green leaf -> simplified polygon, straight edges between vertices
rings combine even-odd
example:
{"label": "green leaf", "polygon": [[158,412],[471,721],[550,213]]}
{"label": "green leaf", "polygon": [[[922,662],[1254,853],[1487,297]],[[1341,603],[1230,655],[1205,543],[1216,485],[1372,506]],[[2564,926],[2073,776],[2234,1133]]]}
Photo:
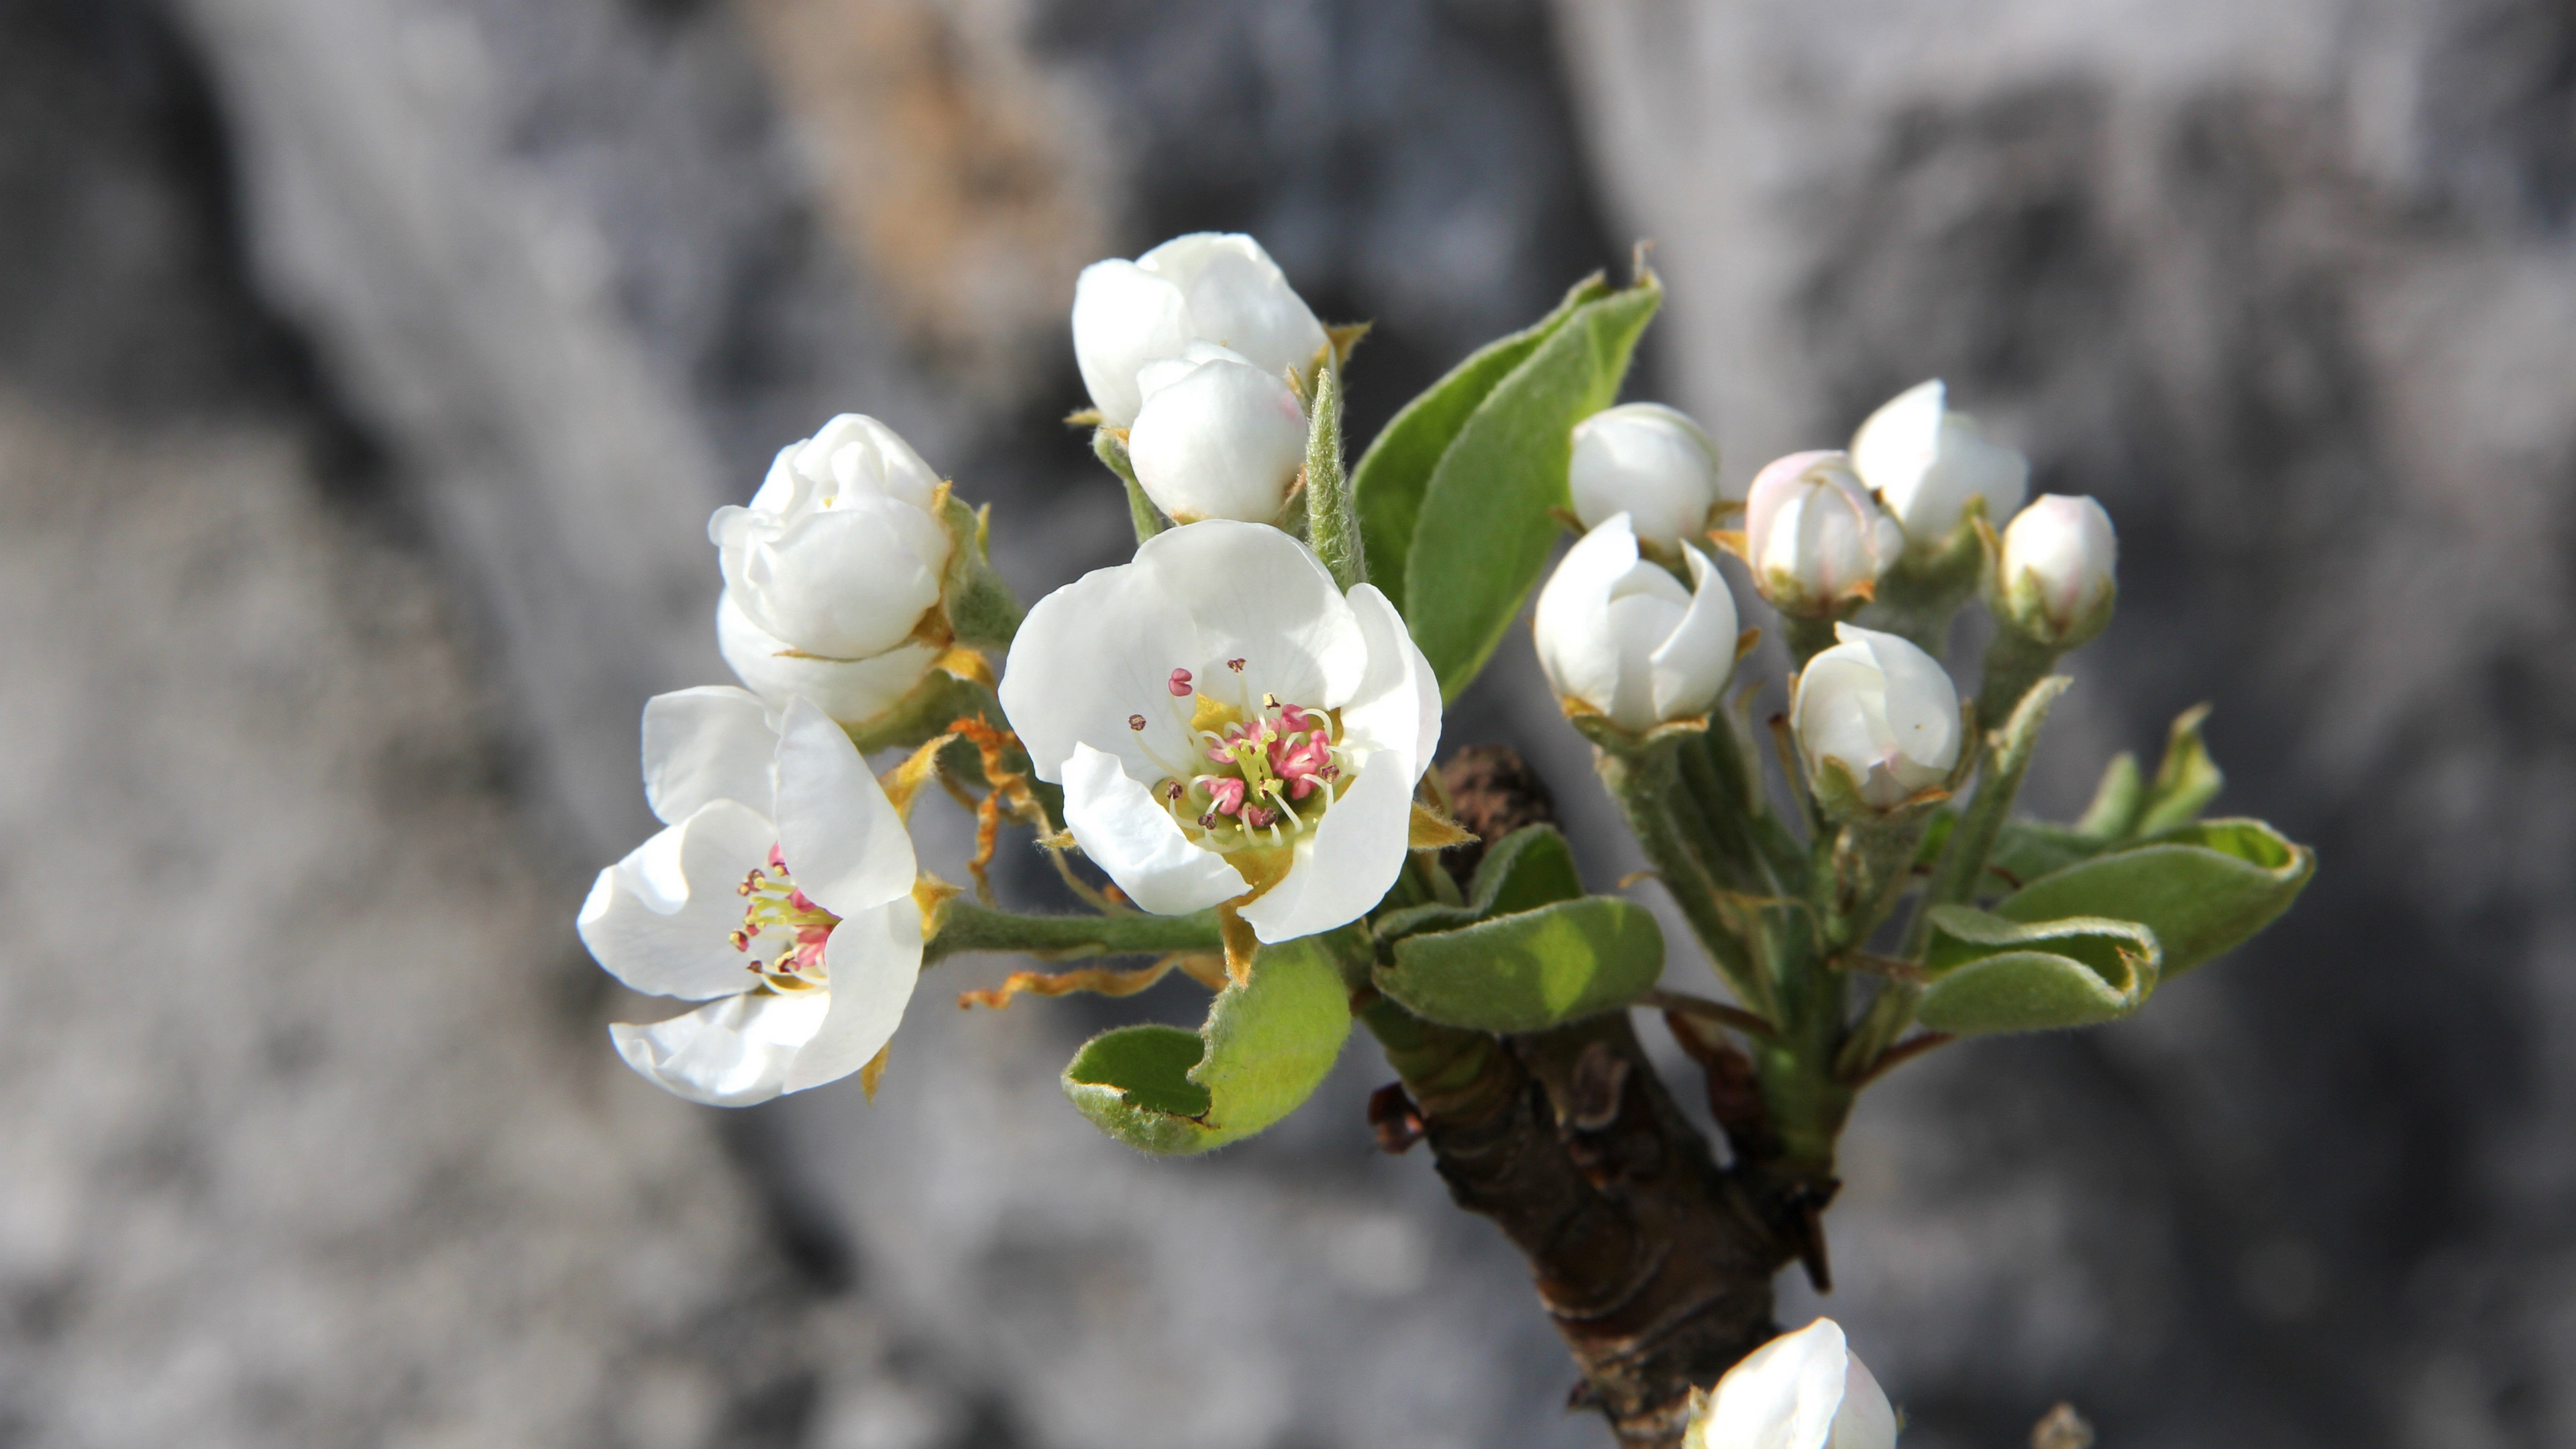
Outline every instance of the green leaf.
{"label": "green leaf", "polygon": [[2151,837],[2191,822],[2219,794],[2224,778],[2205,745],[2201,727],[2212,706],[2202,704],[2184,712],[2171,725],[2166,749],[2155,778],[2149,786],[2134,834]]}
{"label": "green leaf", "polygon": [[1062,1087],[1076,1108],[1113,1137],[1154,1155],[1194,1155],[1255,1134],[1284,1118],[1311,1094],[1330,1069],[1350,1028],[1348,997],[1339,969],[1320,938],[1261,948],[1246,983],[1221,990],[1199,1032],[1152,1024],[1116,1028],[1087,1042],[1063,1072]]}
{"label": "green leaf", "polygon": [[1598,272],[1572,288],[1556,309],[1527,329],[1492,342],[1462,361],[1438,382],[1408,403],[1378,434],[1350,477],[1360,520],[1369,578],[1400,606],[1405,597],[1405,568],[1421,507],[1435,468],[1471,415],[1501,381],[1582,306],[1615,291]]}
{"label": "green leaf", "polygon": [[2106,848],[2105,843],[2073,828],[2028,818],[2016,818],[2007,824],[1988,860],[1986,873],[1977,890],[1980,895],[1999,895],[2080,861],[2094,857]]}
{"label": "green leaf", "polygon": [[1394,944],[1394,964],[1378,966],[1374,979],[1382,992],[1417,1015],[1442,1025],[1494,1032],[1532,1031],[1624,1006],[1656,985],[1664,962],[1664,942],[1654,916],[1642,906],[1612,897],[1587,897],[1492,919],[1456,930],[1410,936]]}
{"label": "green leaf", "polygon": [[1615,400],[1636,343],[1661,301],[1660,286],[1649,273],[1637,285],[1583,304],[1484,397],[1441,457],[1424,492],[1404,566],[1400,605],[1411,632],[1441,681],[1445,699],[1453,700],[1468,686],[1504,635],[1544,568],[1560,526],[1550,510],[1567,507],[1572,427]]}
{"label": "green leaf", "polygon": [[1925,967],[1936,974],[1918,1002],[1917,1017],[1929,1029],[1968,1036],[2096,1025],[2131,1014],[2149,997],[2159,979],[2160,946],[2153,932],[2131,921],[2083,917],[2019,923],[1961,906],[1942,906],[1931,912],[1933,932]]}
{"label": "green leaf", "polygon": [[2145,803],[2144,786],[2136,755],[2123,750],[2110,761],[2085,812],[2071,827],[2078,833],[2101,842],[2124,840],[2134,833]]}
{"label": "green leaf", "polygon": [[2020,922],[2071,916],[2104,916],[2141,923],[2152,929],[2163,948],[2162,974],[2169,980],[2251,937],[2287,909],[2315,872],[2314,852],[2283,838],[2267,824],[2248,818],[2193,823],[2144,843],[2106,854],[2038,878],[1994,907],[1997,915]]}
{"label": "green leaf", "polygon": [[1428,904],[1388,912],[1376,918],[1375,933],[1380,940],[1390,942],[1410,935],[1453,930],[1499,915],[1526,911],[1584,895],[1569,845],[1555,827],[1539,823],[1517,830],[1490,845],[1479,863],[1468,900],[1462,905]]}

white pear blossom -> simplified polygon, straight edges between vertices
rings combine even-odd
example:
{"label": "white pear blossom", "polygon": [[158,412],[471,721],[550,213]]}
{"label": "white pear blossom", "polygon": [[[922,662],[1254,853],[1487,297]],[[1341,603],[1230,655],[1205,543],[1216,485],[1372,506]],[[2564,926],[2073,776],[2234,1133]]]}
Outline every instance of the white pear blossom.
{"label": "white pear blossom", "polygon": [[2003,533],[1998,578],[2006,612],[2022,631],[2058,647],[2070,647],[2091,638],[2106,623],[2116,594],[2117,536],[2108,513],[2090,496],[2042,495],[2016,517]]}
{"label": "white pear blossom", "polygon": [[1140,486],[1164,513],[1182,524],[1212,517],[1271,524],[1281,513],[1304,460],[1309,426],[1303,408],[1281,374],[1262,370],[1235,351],[1206,342],[1192,342],[1176,357],[1147,364],[1137,375],[1144,401],[1127,439],[1128,455]]}
{"label": "white pear blossom", "polygon": [[718,545],[725,587],[718,609],[718,646],[740,679],[777,709],[796,696],[810,699],[835,719],[856,724],[890,707],[923,678],[940,651],[915,637],[922,620],[940,603],[942,578],[956,542],[934,511],[940,478],[899,435],[874,418],[844,413],[813,437],[781,450],[749,507],[721,507],[710,520],[710,538]]}
{"label": "white pear blossom", "polygon": [[2028,462],[2019,452],[1987,440],[1973,416],[1947,409],[1945,384],[1936,378],[1910,388],[1876,410],[1855,433],[1849,450],[1853,469],[1901,524],[1911,549],[1936,549],[1954,532],[1971,497],[1984,497],[1988,518],[2000,522],[2020,508],[2027,489]]}
{"label": "white pear blossom", "polygon": [[1242,234],[1196,233],[1171,239],[1132,261],[1109,259],[1085,268],[1078,281],[1071,322],[1079,367],[1093,403],[1110,427],[1127,427],[1137,419],[1143,396],[1137,374],[1150,363],[1181,356],[1190,342],[1210,342],[1230,349],[1273,378],[1307,370],[1327,342],[1325,330],[1257,241]]}
{"label": "white pear blossom", "polygon": [[1684,1436],[1684,1449],[1894,1449],[1899,1431],[1895,1413],[1886,1395],[1857,1355],[1850,1352],[1843,1332],[1831,1319],[1819,1318],[1804,1329],[1776,1337],[1724,1374]]}
{"label": "white pear blossom", "polygon": [[1010,651],[999,697],[1039,776],[1064,786],[1066,824],[1084,851],[1145,911],[1180,915],[1246,897],[1239,910],[1261,940],[1276,943],[1335,928],[1372,909],[1395,880],[1408,851],[1413,792],[1437,745],[1442,714],[1436,678],[1385,595],[1365,583],[1342,594],[1314,553],[1282,530],[1230,520],[1211,520],[1167,530],[1142,544],[1132,563],[1091,573],[1040,601],[1028,614]]}
{"label": "white pear blossom", "polygon": [[680,1096],[711,1105],[742,1106],[830,1082],[860,1069],[885,1046],[913,993],[923,950],[922,917],[913,895],[917,860],[901,819],[845,732],[809,700],[793,700],[775,730],[759,697],[731,687],[703,687],[656,696],[644,710],[643,745],[647,801],[667,827],[598,877],[577,919],[580,937],[601,965],[637,991],[709,1003],[660,1023],[612,1025],[617,1051],[640,1074]]}
{"label": "white pear blossom", "polygon": [[1904,638],[1847,624],[1836,625],[1838,643],[1813,657],[1796,678],[1790,723],[1812,774],[1821,775],[1828,761],[1848,772],[1864,805],[1886,811],[1922,790],[1945,784],[1959,758],[1963,733],[1958,696],[1948,675],[1930,655]]}
{"label": "white pear blossom", "polygon": [[1780,458],[1761,470],[1748,491],[1746,551],[1756,585],[1770,602],[1787,614],[1828,616],[1870,596],[1880,575],[1897,560],[1905,541],[1901,527],[1872,497],[1841,452],[1811,451]]}
{"label": "white pear blossom", "polygon": [[1556,693],[1606,715],[1623,729],[1641,733],[1661,723],[1704,715],[1712,708],[1732,671],[1737,655],[1738,619],[1732,596],[1715,567],[1699,549],[1681,545],[1693,586],[1686,590],[1668,570],[1642,558],[1629,515],[1619,512],[1588,532],[1565,556],[1539,595],[1533,624],[1538,659]]}
{"label": "white pear blossom", "polygon": [[1673,546],[1703,537],[1722,498],[1718,477],[1719,449],[1704,429],[1682,412],[1658,403],[1632,403],[1609,408],[1583,421],[1573,429],[1569,489],[1574,511],[1586,529],[1597,529],[1612,515],[1627,513],[1637,538],[1668,556]]}

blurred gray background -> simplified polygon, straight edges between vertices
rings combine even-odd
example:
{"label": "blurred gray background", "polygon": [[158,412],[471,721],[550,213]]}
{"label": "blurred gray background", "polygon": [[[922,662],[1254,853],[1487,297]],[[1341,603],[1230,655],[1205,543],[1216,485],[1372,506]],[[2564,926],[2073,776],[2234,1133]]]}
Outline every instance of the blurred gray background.
{"label": "blurred gray background", "polygon": [[[947,999],[1007,967],[967,960],[926,981],[875,1106],[849,1083],[736,1115],[666,1099],[614,1062],[600,1023],[659,1008],[614,994],[569,929],[588,875],[645,833],[633,731],[648,692],[717,678],[705,513],[749,494],[769,453],[842,409],[883,416],[995,514],[996,552],[1029,597],[1123,551],[1124,511],[1060,414],[1080,401],[1063,319],[1077,267],[1194,228],[1252,229],[1326,317],[1377,319],[1352,380],[1360,436],[1453,359],[1649,236],[1672,296],[1632,387],[1711,422],[1739,479],[1774,453],[1835,442],[1882,397],[1931,374],[2034,460],[2039,488],[2101,495],[2124,534],[2122,617],[2081,661],[2032,799],[2071,810],[2106,757],[2206,697],[2232,806],[2318,844],[2321,879],[2282,927],[2110,1031],[1953,1048],[1870,1096],[1851,1136],[1831,1300],[1787,1288],[1784,1317],[1831,1310],[1909,1413],[1917,1449],[2016,1445],[2049,1403],[2072,1397],[2116,1448],[2451,1449],[2576,1444],[2576,371],[2576,8],[2536,0],[0,0],[0,1446],[809,1446],[813,1449],[1500,1449],[1604,1442],[1556,1408],[1572,1376],[1498,1237],[1450,1208],[1426,1161],[1370,1152],[1359,1102],[1388,1073],[1363,1041],[1299,1117],[1210,1161],[1146,1162],[1103,1140],[1060,1102],[1054,1075],[1079,1037],[1137,1010],[1188,1018],[1191,989],[961,1016]],[[1540,760],[1605,886],[1622,850],[1520,644],[1449,726]],[[961,833],[925,812],[932,855],[954,861]]]}

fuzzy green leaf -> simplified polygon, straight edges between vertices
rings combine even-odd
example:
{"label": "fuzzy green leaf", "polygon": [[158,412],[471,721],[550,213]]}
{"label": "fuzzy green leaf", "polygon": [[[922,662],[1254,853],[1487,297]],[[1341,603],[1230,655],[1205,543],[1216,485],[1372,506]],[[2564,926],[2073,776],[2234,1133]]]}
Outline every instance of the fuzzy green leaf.
{"label": "fuzzy green leaf", "polygon": [[1542,572],[1561,526],[1550,510],[1567,508],[1572,428],[1616,399],[1637,341],[1662,300],[1660,286],[1649,273],[1635,285],[1581,305],[1483,398],[1452,441],[1429,478],[1407,552],[1399,604],[1411,633],[1441,681],[1444,698],[1453,700],[1468,686],[1505,634]]}
{"label": "fuzzy green leaf", "polygon": [[1584,895],[1567,841],[1553,825],[1524,826],[1490,845],[1478,865],[1467,901],[1462,905],[1429,904],[1388,912],[1377,919],[1374,928],[1379,939],[1389,941],[1427,932],[1454,930],[1495,916],[1526,911]]}
{"label": "fuzzy green leaf", "polygon": [[2145,803],[2144,786],[2136,756],[2124,750],[2111,759],[2084,814],[2071,827],[2078,833],[2099,841],[2123,840],[2133,833]]}
{"label": "fuzzy green leaf", "polygon": [[2020,924],[1962,906],[1943,906],[1932,910],[1933,933],[1925,967],[1936,975],[1919,1000],[1917,1018],[1929,1029],[1963,1035],[1992,1034],[2088,1026],[2130,1015],[2149,997],[2158,981],[2160,949],[2154,933],[2131,921],[2083,917]]}
{"label": "fuzzy green leaf", "polygon": [[2153,782],[2147,786],[2135,834],[2150,837],[2192,822],[2221,791],[2224,777],[2208,751],[2201,728],[2211,706],[2204,704],[2184,712],[2172,723],[2165,752]]}
{"label": "fuzzy green leaf", "polygon": [[1394,944],[1394,964],[1378,966],[1374,979],[1380,990],[1418,1016],[1443,1025],[1494,1032],[1533,1031],[1624,1006],[1654,986],[1663,968],[1664,946],[1659,926],[1646,908],[1612,897],[1587,897],[1492,919],[1454,931],[1410,936]]}
{"label": "fuzzy green leaf", "polygon": [[1382,428],[1351,475],[1351,487],[1361,524],[1369,578],[1400,606],[1405,597],[1405,569],[1416,525],[1434,470],[1467,421],[1496,386],[1581,307],[1616,290],[1598,273],[1573,287],[1558,307],[1532,326],[1484,346],[1411,401]]}
{"label": "fuzzy green leaf", "polygon": [[1111,1136],[1154,1155],[1194,1155],[1255,1134],[1285,1117],[1312,1094],[1332,1065],[1351,1026],[1347,991],[1336,963],[1320,939],[1310,938],[1260,950],[1246,984],[1230,985],[1216,996],[1205,1024],[1197,1033],[1161,1024],[1117,1028],[1088,1041],[1063,1072],[1063,1089],[1076,1107]]}
{"label": "fuzzy green leaf", "polygon": [[2315,872],[2314,852],[2287,840],[2262,821],[2245,818],[2197,822],[2144,843],[2073,865],[2033,881],[1995,906],[1996,914],[2020,922],[2086,914],[2139,922],[2152,929],[2163,947],[2162,974],[2168,979],[2195,967],[2249,938],[2285,911]]}

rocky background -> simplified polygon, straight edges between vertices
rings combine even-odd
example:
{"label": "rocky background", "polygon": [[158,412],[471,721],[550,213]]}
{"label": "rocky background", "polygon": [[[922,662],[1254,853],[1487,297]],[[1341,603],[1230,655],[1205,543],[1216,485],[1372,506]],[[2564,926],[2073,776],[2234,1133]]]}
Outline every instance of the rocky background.
{"label": "rocky background", "polygon": [[[1059,415],[1079,397],[1061,317],[1079,264],[1204,226],[1256,230],[1323,314],[1379,321],[1353,379],[1362,435],[1444,365],[1648,235],[1673,295],[1631,391],[1692,407],[1724,436],[1732,472],[1837,437],[1898,386],[1932,374],[2033,457],[2041,488],[2101,494],[2123,526],[2123,617],[2080,663],[2034,797],[2070,809],[2104,758],[2206,697],[2232,803],[2319,845],[2325,872],[2281,928],[2118,1029],[1939,1053],[1876,1091],[1854,1127],[1830,1303],[1910,1415],[1909,1446],[2009,1446],[2058,1397],[2083,1405],[2113,1445],[2477,1449],[2576,1442],[2576,585],[2576,14],[2554,0],[1807,0],[1222,0],[0,0],[0,1446],[811,1446],[815,1449],[1311,1449],[1599,1444],[1507,1249],[1448,1205],[1424,1161],[1369,1152],[1358,1102],[1385,1073],[1364,1045],[1288,1125],[1206,1162],[1143,1162],[1095,1136],[1053,1086],[1073,1042],[1130,1009],[1066,1001],[960,1016],[943,998],[1006,967],[963,962],[926,988],[873,1108],[848,1085],[732,1115],[665,1099],[614,1063],[599,1023],[642,1010],[585,963],[568,923],[589,873],[645,831],[632,735],[646,693],[716,677],[704,515],[832,411],[878,413],[996,511],[996,550],[1029,596],[1122,552],[1124,512]],[[1601,884],[1626,863],[1524,651],[1509,651],[1449,736],[1518,742],[1552,775]],[[1142,1005],[1189,1016],[1185,985]]]}

